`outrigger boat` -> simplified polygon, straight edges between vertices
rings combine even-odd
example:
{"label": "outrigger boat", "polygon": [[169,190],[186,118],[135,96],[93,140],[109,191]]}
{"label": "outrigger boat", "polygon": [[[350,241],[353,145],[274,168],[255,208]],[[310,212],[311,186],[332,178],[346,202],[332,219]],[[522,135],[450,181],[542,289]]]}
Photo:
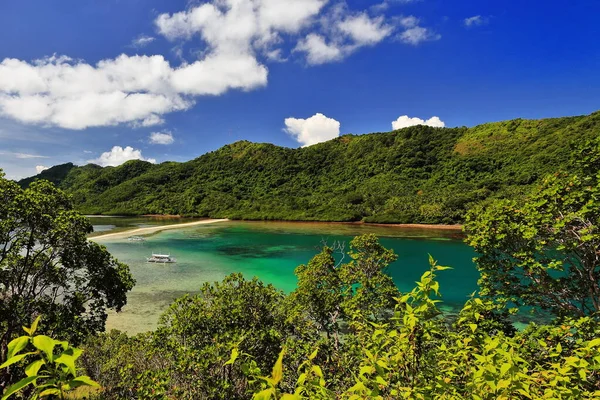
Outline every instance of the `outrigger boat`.
{"label": "outrigger boat", "polygon": [[153,252],[152,257],[147,258],[147,262],[158,263],[175,263],[176,259],[167,254],[154,254]]}

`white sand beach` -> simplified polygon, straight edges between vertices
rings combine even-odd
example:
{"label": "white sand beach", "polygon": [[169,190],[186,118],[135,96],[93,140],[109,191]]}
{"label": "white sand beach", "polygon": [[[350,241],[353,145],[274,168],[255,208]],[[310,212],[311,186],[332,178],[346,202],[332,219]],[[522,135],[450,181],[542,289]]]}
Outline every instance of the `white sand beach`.
{"label": "white sand beach", "polygon": [[166,230],[179,229],[199,225],[230,221],[227,219],[207,219],[186,223],[176,224],[147,227],[143,228],[139,228],[123,231],[113,233],[109,233],[88,238],[91,240],[96,241],[108,239],[115,239],[126,238],[133,235],[142,235],[154,233]]}

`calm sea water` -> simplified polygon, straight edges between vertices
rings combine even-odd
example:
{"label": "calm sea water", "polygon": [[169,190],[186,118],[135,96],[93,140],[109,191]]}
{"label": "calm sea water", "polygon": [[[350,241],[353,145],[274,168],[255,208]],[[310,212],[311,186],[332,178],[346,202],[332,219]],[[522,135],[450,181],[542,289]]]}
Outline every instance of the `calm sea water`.
{"label": "calm sea water", "polygon": [[[398,260],[389,267],[389,272],[402,292],[411,290],[415,283],[428,268],[428,254],[432,255],[442,265],[452,266],[452,270],[439,272],[439,278],[445,307],[450,311],[462,305],[469,295],[477,289],[476,283],[479,275],[472,261],[475,254],[455,233],[448,232],[353,225],[267,222],[224,222],[162,232],[147,236],[145,242],[130,242],[126,239],[103,240],[109,251],[121,261],[128,264],[138,283],[128,297],[128,304],[121,313],[110,313],[108,327],[135,333],[155,329],[160,313],[167,309],[172,300],[184,294],[197,292],[204,282],[219,281],[232,272],[241,272],[248,278],[255,276],[287,292],[292,291],[296,285],[294,270],[298,265],[306,263],[318,252],[323,243],[331,244],[336,241],[349,242],[353,236],[365,233],[373,233],[379,236],[383,245],[394,250],[399,255]],[[131,226],[145,226],[168,223],[163,220],[121,218],[117,219],[91,218],[96,230],[105,231]],[[164,265],[147,263],[145,258],[153,253],[167,253],[177,258],[177,263]]]}

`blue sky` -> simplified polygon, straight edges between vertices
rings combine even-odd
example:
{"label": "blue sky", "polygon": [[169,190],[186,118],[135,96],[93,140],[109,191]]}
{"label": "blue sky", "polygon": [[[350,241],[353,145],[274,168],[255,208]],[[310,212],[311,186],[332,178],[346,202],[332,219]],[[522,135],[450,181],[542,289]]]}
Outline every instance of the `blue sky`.
{"label": "blue sky", "polygon": [[165,0],[3,0],[0,5],[0,166],[10,179],[34,175],[37,169],[71,161],[79,165],[90,161],[113,166],[133,157],[157,161],[186,161],[239,139],[291,147],[313,144],[346,133],[362,134],[422,123],[438,126],[467,126],[513,118],[535,118],[586,114],[600,109],[600,46],[599,1],[586,0],[534,2],[530,1],[356,0],[217,0],[207,1]]}

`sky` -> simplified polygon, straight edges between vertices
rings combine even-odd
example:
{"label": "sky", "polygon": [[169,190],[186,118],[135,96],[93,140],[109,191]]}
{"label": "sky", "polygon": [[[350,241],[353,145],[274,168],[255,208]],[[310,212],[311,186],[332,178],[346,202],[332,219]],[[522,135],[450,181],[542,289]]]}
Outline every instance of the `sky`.
{"label": "sky", "polygon": [[600,109],[600,2],[596,0],[546,1],[499,0],[345,0],[59,0],[1,0],[0,5],[0,167],[11,180],[31,176],[48,167],[62,163],[118,165],[132,158],[154,162],[190,160],[234,141],[268,142],[287,147],[307,146],[349,133],[358,134],[387,131],[417,124],[441,127],[468,126],[515,118],[540,118],[588,114]]}

